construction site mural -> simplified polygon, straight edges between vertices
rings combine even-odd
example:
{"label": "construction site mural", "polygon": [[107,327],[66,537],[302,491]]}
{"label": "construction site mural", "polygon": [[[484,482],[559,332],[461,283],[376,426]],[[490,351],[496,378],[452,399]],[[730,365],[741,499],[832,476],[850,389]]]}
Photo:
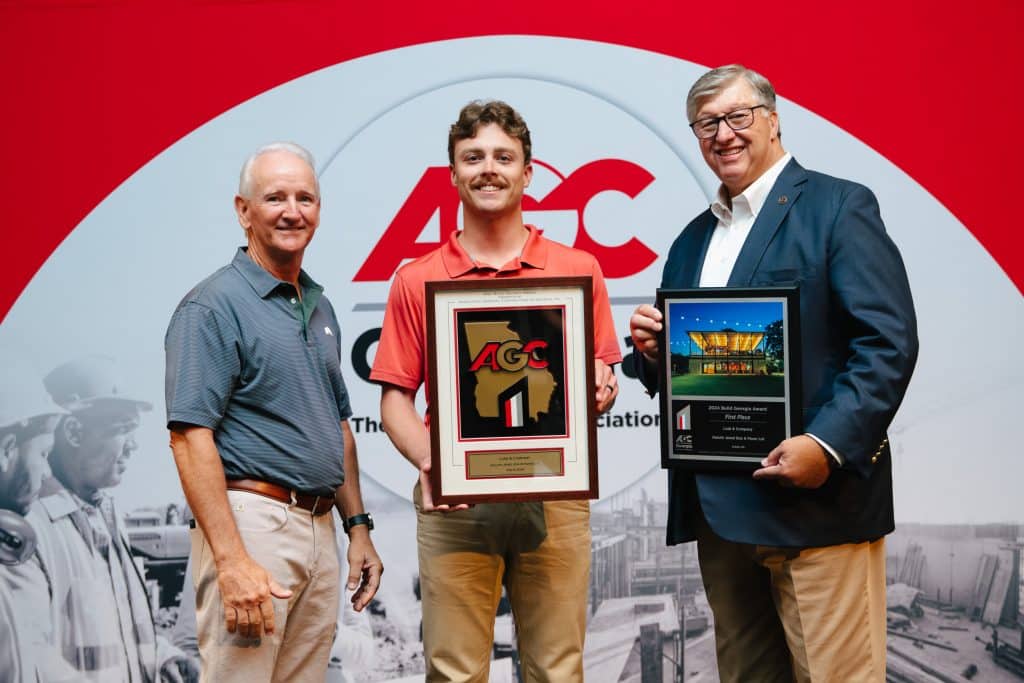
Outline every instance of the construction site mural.
{"label": "construction site mural", "polygon": [[[164,150],[94,208],[56,250],[25,290],[0,326],[0,680],[195,680],[197,665],[192,581],[188,567],[190,515],[169,450],[164,408],[164,332],[182,291],[231,259],[243,238],[231,208],[239,166],[252,149],[272,140],[293,139],[314,151],[324,202],[321,224],[303,265],[324,286],[341,320],[342,369],[349,388],[365,504],[375,519],[374,540],[386,566],[382,588],[367,611],[356,615],[343,595],[328,677],[331,683],[423,680],[413,489],[416,474],[380,430],[379,388],[367,381],[391,278],[401,262],[446,239],[461,221],[447,169],[446,133],[459,108],[471,99],[498,97],[512,103],[531,124],[535,171],[526,199],[527,219],[557,241],[589,247],[600,259],[625,356],[629,315],[639,302],[653,302],[669,246],[690,217],[706,209],[717,188],[682,114],[682,97],[705,67],[662,54],[607,44],[559,38],[497,36],[414,45],[337,64],[286,83],[221,114]],[[955,216],[894,164],[836,125],[784,97],[778,102],[788,148],[803,165],[866,183],[877,193],[886,226],[905,258],[919,320],[921,356],[907,397],[890,429],[897,527],[887,541],[889,681],[1024,681],[1022,547],[1024,524],[1018,402],[1024,383],[1017,345],[1024,336],[1024,300],[1009,278]],[[598,420],[601,498],[592,504],[591,581],[585,663],[587,682],[716,681],[713,626],[693,546],[666,547],[667,485],[660,463],[658,405],[622,367],[618,403]],[[785,365],[778,352],[777,311],[750,311],[750,317],[691,326],[672,345],[679,383],[745,385],[772,396]],[[544,422],[563,392],[561,367],[524,370],[523,429],[565,429]],[[520,681],[512,614],[504,601],[498,606],[491,681]],[[467,407],[490,419],[510,387],[487,378],[466,384]],[[483,352],[487,341],[529,343],[525,330],[486,321],[493,329],[468,345]],[[481,50],[504,57],[500,72],[480,62]],[[305,105],[302,119],[292,117],[295,101]]]}

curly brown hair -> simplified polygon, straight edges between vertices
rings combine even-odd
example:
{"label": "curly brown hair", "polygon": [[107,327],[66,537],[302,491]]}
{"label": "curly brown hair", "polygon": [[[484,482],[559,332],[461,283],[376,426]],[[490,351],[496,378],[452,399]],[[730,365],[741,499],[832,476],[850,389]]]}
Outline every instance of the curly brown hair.
{"label": "curly brown hair", "polygon": [[524,154],[524,163],[531,163],[532,149],[529,130],[523,118],[508,104],[499,100],[484,101],[476,100],[463,107],[456,122],[450,127],[448,143],[448,154],[450,164],[454,165],[454,148],[458,141],[475,137],[481,125],[497,124],[510,137],[520,141]]}

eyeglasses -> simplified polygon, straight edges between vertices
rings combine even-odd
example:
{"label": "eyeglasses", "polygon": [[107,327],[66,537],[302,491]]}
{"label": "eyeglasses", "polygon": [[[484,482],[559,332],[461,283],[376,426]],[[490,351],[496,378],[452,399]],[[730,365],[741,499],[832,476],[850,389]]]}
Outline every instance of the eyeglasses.
{"label": "eyeglasses", "polygon": [[751,107],[737,109],[720,116],[700,119],[689,125],[698,139],[710,139],[717,135],[720,123],[724,121],[728,127],[734,131],[739,131],[750,127],[754,122],[754,110],[760,108],[767,108],[764,104]]}

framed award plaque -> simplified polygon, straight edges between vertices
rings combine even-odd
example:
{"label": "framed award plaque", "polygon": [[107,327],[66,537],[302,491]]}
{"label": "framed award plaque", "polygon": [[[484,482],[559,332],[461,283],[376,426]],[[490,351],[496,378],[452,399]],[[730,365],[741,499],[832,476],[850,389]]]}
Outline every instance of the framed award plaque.
{"label": "framed award plaque", "polygon": [[440,504],[592,498],[598,497],[592,307],[592,283],[589,277],[529,278],[426,282],[431,478],[434,501]]}
{"label": "framed award plaque", "polygon": [[709,288],[657,291],[657,306],[664,316],[659,369],[661,416],[662,466],[702,470],[757,469],[762,459],[783,440],[802,432],[799,314],[798,289],[788,288]]}

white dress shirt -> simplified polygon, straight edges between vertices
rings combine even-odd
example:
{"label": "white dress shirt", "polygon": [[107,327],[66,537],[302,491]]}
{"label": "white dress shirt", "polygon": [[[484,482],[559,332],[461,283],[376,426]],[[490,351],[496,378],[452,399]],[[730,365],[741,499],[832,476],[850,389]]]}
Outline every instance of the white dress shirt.
{"label": "white dress shirt", "polygon": [[[727,284],[739,254],[771,190],[784,168],[793,157],[786,152],[778,161],[741,193],[729,200],[728,192],[724,185],[720,187],[717,197],[709,209],[718,221],[710,240],[702,267],[699,283],[699,287],[723,287]],[[827,443],[813,434],[806,433],[816,441],[842,466],[843,458]]]}
{"label": "white dress shirt", "polygon": [[728,192],[724,185],[720,187],[717,198],[709,209],[718,220],[706,253],[699,282],[699,287],[722,287],[726,286],[738,256],[767,197],[785,166],[793,156],[786,152],[778,161],[741,193],[729,201]]}

